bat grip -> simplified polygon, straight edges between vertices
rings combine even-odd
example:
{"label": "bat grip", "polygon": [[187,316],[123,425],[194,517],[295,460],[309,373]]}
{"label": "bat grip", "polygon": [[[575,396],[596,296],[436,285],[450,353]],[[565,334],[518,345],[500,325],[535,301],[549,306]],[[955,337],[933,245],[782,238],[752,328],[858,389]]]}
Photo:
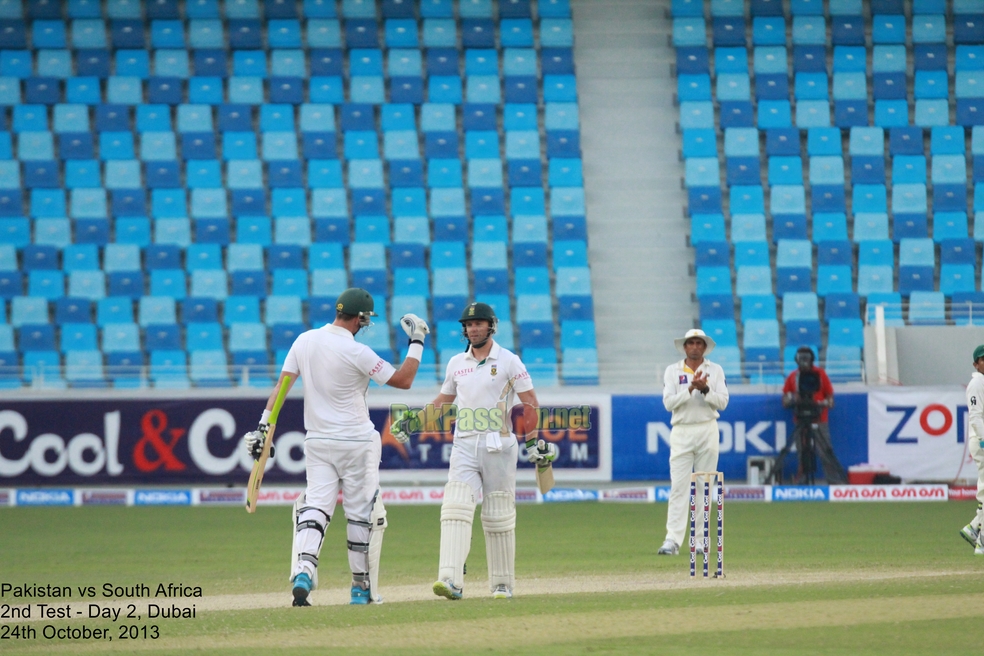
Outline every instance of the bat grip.
{"label": "bat grip", "polygon": [[269,419],[269,423],[275,425],[277,422],[279,414],[286,397],[289,388],[288,379],[282,379],[279,388]]}

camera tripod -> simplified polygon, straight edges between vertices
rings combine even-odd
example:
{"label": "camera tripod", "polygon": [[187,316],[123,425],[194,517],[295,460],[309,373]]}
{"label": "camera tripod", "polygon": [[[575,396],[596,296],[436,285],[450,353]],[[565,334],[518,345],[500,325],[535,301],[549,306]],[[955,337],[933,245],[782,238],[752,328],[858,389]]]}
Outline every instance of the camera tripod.
{"label": "camera tripod", "polygon": [[799,471],[794,480],[800,484],[813,485],[815,481],[817,456],[816,449],[818,434],[818,429],[813,420],[797,420],[797,424],[789,440],[775,459],[770,473],[766,480],[766,484],[782,485],[784,461],[795,444],[799,454]]}

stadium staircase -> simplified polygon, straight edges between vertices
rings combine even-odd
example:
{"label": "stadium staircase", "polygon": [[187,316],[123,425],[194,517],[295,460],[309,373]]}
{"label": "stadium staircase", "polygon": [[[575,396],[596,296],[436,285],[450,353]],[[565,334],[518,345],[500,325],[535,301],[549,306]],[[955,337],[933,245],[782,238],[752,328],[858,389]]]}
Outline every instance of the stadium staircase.
{"label": "stadium staircase", "polygon": [[575,26],[575,57],[578,71],[589,239],[596,314],[601,383],[607,387],[642,387],[661,386],[660,369],[679,358],[672,341],[696,324],[697,308],[692,299],[695,284],[692,275],[693,252],[687,245],[688,224],[682,213],[687,194],[680,187],[679,136],[674,130],[678,114],[673,105],[675,82],[670,68],[675,56],[667,41],[673,24],[666,14],[670,4],[639,1],[605,2],[583,0],[572,3]]}

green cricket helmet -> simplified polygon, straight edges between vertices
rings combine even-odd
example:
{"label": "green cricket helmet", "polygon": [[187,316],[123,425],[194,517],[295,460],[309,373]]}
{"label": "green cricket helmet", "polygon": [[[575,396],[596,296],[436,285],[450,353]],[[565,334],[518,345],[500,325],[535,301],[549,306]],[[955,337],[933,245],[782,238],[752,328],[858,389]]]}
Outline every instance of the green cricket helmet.
{"label": "green cricket helmet", "polygon": [[341,293],[336,302],[336,311],[352,316],[358,316],[360,319],[360,327],[366,327],[371,326],[370,317],[377,316],[374,310],[374,302],[372,296],[366,290],[359,288],[350,288]]}
{"label": "green cricket helmet", "polygon": [[[479,348],[483,347],[496,332],[498,321],[493,309],[489,304],[478,302],[472,302],[465,307],[459,320],[462,325],[463,334],[465,339],[472,346]],[[485,320],[489,322],[489,331],[486,337],[480,342],[474,344],[469,342],[465,325],[469,320]]]}

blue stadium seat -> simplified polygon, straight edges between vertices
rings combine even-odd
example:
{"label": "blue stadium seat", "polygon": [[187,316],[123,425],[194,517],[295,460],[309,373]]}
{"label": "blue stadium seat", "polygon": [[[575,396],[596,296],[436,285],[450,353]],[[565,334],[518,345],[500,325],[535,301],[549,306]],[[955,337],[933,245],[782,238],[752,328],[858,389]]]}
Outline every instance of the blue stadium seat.
{"label": "blue stadium seat", "polygon": [[729,294],[722,295],[707,295],[699,298],[701,320],[733,318],[735,316],[734,299],[733,295]]}
{"label": "blue stadium seat", "polygon": [[768,295],[748,295],[741,298],[741,322],[758,319],[769,319],[774,320],[777,318],[776,307],[776,297],[770,294]]}
{"label": "blue stadium seat", "polygon": [[827,295],[824,300],[824,319],[829,322],[835,319],[860,319],[860,300],[858,295],[853,293],[837,293]]}
{"label": "blue stadium seat", "polygon": [[[735,243],[734,267],[751,266],[770,266],[769,244],[765,241],[744,241]],[[727,266],[730,262],[726,259],[719,266]]]}

